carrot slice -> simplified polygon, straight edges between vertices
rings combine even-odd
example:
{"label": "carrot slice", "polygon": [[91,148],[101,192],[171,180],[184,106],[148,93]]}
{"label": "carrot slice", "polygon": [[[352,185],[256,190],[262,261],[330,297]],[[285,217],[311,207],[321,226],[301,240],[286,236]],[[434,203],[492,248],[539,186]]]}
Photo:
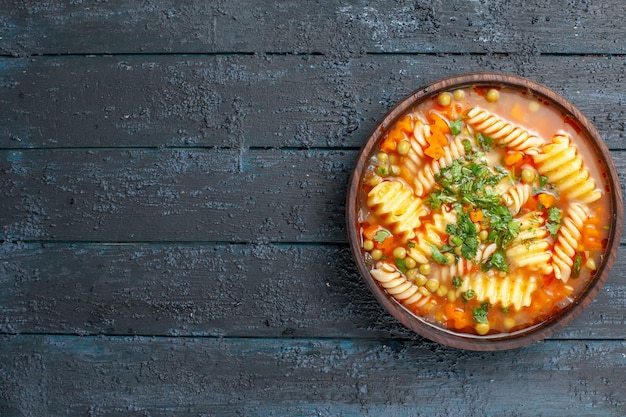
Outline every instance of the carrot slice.
{"label": "carrot slice", "polygon": [[520,152],[513,152],[511,153],[507,153],[505,156],[504,161],[505,165],[510,166],[512,166],[522,161],[523,157],[522,153]]}
{"label": "carrot slice", "polygon": [[367,239],[373,240],[377,232],[380,228],[380,226],[375,224],[365,227],[363,230],[363,236]]}
{"label": "carrot slice", "polygon": [[542,193],[538,195],[538,199],[539,203],[540,204],[545,208],[549,208],[553,206],[555,202],[555,198],[552,194]]}
{"label": "carrot slice", "polygon": [[473,223],[474,222],[478,222],[483,220],[484,216],[484,215],[482,210],[472,210],[471,212],[470,210],[469,216]]}
{"label": "carrot slice", "polygon": [[582,241],[583,249],[588,250],[599,250],[603,248],[602,243],[600,240],[600,233],[597,229],[595,225],[591,224],[587,224],[583,227],[582,234]]}
{"label": "carrot slice", "polygon": [[413,125],[411,116],[407,115],[397,122],[395,129],[396,129],[402,132],[409,133],[413,132]]}
{"label": "carrot slice", "polygon": [[423,152],[427,155],[435,160],[439,159],[445,155],[445,153],[442,147],[438,145],[431,145]]}
{"label": "carrot slice", "polygon": [[446,136],[438,130],[434,130],[432,134],[432,135],[425,139],[432,145],[436,145],[442,147],[448,145],[448,140]]}
{"label": "carrot slice", "polygon": [[443,134],[447,134],[450,133],[450,129],[448,123],[440,116],[436,113],[432,113],[432,119],[434,122],[431,126],[431,130],[436,131],[438,131]]}
{"label": "carrot slice", "polygon": [[386,152],[392,152],[396,150],[397,144],[400,140],[404,140],[406,138],[405,134],[401,131],[397,129],[394,129],[389,132],[387,136],[384,140],[381,145],[381,151]]}

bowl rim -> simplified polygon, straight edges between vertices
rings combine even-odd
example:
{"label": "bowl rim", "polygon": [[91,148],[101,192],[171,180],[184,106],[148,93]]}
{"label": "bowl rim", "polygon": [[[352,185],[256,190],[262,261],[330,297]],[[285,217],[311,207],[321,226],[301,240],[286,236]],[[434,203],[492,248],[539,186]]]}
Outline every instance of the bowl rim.
{"label": "bowl rim", "polygon": [[[606,281],[617,254],[622,232],[624,211],[621,188],[617,171],[609,151],[603,139],[595,127],[585,115],[571,102],[545,85],[522,76],[495,72],[473,72],[446,77],[429,83],[414,91],[396,104],[382,117],[366,139],[359,152],[358,157],[349,179],[346,206],[346,217],[348,236],[352,254],[362,278],[371,292],[383,307],[406,327],[421,336],[438,343],[460,349],[480,351],[506,350],[521,347],[543,339],[564,327],[577,317],[594,299]],[[431,324],[411,312],[394,298],[386,293],[371,276],[370,272],[361,253],[360,235],[357,225],[359,208],[357,203],[361,187],[361,177],[368,158],[382,137],[393,124],[411,108],[420,102],[441,92],[475,85],[508,87],[532,93],[536,97],[541,98],[562,112],[563,116],[580,128],[580,135],[588,138],[591,146],[608,174],[607,183],[610,187],[609,202],[611,209],[610,227],[607,249],[597,272],[574,302],[547,320],[530,327],[512,333],[481,336],[458,333]]]}

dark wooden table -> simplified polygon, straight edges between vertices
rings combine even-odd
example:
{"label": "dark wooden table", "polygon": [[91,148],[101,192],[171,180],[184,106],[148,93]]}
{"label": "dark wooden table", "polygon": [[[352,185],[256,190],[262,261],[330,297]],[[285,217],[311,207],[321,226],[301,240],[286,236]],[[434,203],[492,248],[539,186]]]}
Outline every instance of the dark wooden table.
{"label": "dark wooden table", "polygon": [[544,341],[519,349],[496,353],[461,351],[429,342],[408,331],[379,306],[356,272],[347,242],[344,211],[348,177],[365,137],[387,110],[414,89],[443,77],[470,71],[495,71],[522,75],[549,86],[579,107],[596,125],[611,150],[623,181],[626,174],[626,32],[623,0],[597,1],[326,1],[64,1],[1,0],[0,7],[0,416],[626,416],[626,252],[623,246],[607,282],[594,303],[568,327]]}

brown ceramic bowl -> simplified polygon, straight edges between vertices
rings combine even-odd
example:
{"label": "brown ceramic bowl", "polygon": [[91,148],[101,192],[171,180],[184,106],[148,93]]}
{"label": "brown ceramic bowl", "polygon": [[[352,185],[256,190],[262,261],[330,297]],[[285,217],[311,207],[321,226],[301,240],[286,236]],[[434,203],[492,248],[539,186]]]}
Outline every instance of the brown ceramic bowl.
{"label": "brown ceramic bowl", "polygon": [[[609,152],[601,136],[590,122],[575,106],[547,87],[522,77],[492,73],[477,73],[457,76],[432,83],[416,91],[398,104],[385,116],[367,139],[361,150],[350,180],[347,198],[347,224],[351,249],[359,270],[367,286],[383,307],[405,326],[420,335],[433,341],[456,348],[481,351],[493,351],[517,348],[545,338],[569,323],[590,304],[606,280],[616,256],[622,231],[623,213],[623,204],[618,176]],[[559,111],[588,141],[600,164],[606,181],[602,186],[609,195],[610,215],[610,229],[606,251],[595,274],[575,300],[556,315],[544,321],[519,331],[481,336],[474,334],[460,333],[442,328],[430,323],[413,313],[386,292],[371,276],[365,257],[359,225],[359,200],[362,184],[362,177],[369,160],[376,152],[383,137],[400,118],[421,102],[432,99],[442,92],[474,86],[517,89],[524,94],[529,94]]]}

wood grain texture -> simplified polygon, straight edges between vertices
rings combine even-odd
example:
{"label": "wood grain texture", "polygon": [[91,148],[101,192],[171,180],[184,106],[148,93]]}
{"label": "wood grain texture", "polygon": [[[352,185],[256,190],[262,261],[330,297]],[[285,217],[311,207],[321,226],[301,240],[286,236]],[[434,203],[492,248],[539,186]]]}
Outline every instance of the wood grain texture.
{"label": "wood grain texture", "polygon": [[575,0],[566,2],[530,1],[485,2],[460,0],[408,1],[389,2],[382,0],[306,2],[290,0],[260,4],[252,0],[233,2],[178,2],[174,0],[138,3],[129,0],[110,2],[87,0],[67,3],[60,0],[42,2],[9,0],[0,3],[0,30],[7,35],[0,38],[0,53],[24,56],[39,54],[162,53],[215,53],[226,52],[319,53],[340,56],[357,55],[364,52],[441,53],[506,53],[529,56],[545,53],[583,54],[588,53],[616,54],[625,52],[621,22],[626,16],[626,12],[620,0],[597,2]]}
{"label": "wood grain texture", "polygon": [[132,0],[0,1],[0,416],[407,416],[625,416],[626,356],[626,246],[622,246],[608,281],[596,299],[575,321],[549,339],[521,349],[495,353],[462,352],[427,341],[404,328],[375,301],[358,274],[347,245],[344,210],[347,181],[359,148],[373,127],[396,102],[428,82],[467,71],[497,71],[525,76],[549,86],[579,107],[599,129],[615,159],[622,183],[626,182],[624,84],[626,67],[623,23],[626,12],[621,0],[523,1],[353,1],[301,2]]}
{"label": "wood grain texture", "polygon": [[383,116],[401,99],[425,85],[441,78],[476,71],[493,71],[521,75],[548,86],[577,106],[594,124],[611,149],[625,149],[626,116],[621,91],[626,71],[626,58],[606,56],[542,56],[520,59],[508,56],[458,55],[436,56],[370,55],[341,59],[323,56],[277,56],[260,54],[227,56],[155,56],[43,57],[28,59],[0,58],[0,148],[126,147],[217,147],[237,149],[251,147],[345,147],[358,148]]}
{"label": "wood grain texture", "polygon": [[68,416],[196,416],[200,415],[259,416],[370,416],[391,415],[418,416],[520,416],[524,415],[545,416],[583,415],[588,416],[622,416],[624,411],[623,387],[626,383],[626,346],[624,342],[596,341],[543,342],[520,350],[486,354],[462,352],[419,341],[273,339],[111,338],[41,336],[9,337],[0,338],[0,412],[7,417],[27,415]]}
{"label": "wood grain texture", "polygon": [[[0,332],[7,333],[204,336],[243,337],[289,337],[398,338],[416,340],[420,338],[402,326],[379,305],[358,274],[348,247],[344,245],[281,245],[265,244],[243,245],[195,244],[177,245],[132,244],[120,245],[86,244],[6,244],[1,247],[0,282]],[[575,320],[551,338],[556,339],[624,339],[626,335],[626,279],[621,272],[626,268],[626,251],[621,248],[612,272],[595,301]]]}
{"label": "wood grain texture", "polygon": [[[348,178],[357,158],[356,150],[200,149],[73,149],[69,150],[0,150],[0,168],[3,184],[0,194],[0,236],[7,240],[52,241],[136,242],[156,241],[203,242],[256,242],[347,243],[345,208]],[[622,151],[613,151],[613,156],[622,184],[626,184],[626,161]]]}

